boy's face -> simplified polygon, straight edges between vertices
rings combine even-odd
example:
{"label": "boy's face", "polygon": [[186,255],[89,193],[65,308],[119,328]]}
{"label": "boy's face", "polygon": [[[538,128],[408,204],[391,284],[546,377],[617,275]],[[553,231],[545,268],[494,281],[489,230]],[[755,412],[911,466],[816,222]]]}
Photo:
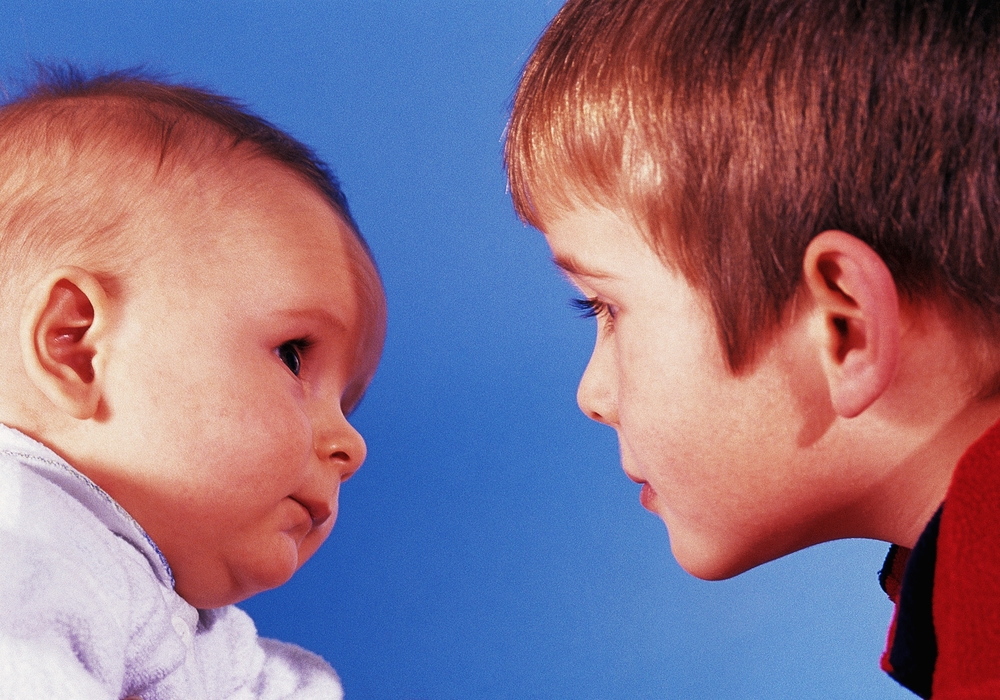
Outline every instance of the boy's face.
{"label": "boy's face", "polygon": [[666,521],[677,562],[696,576],[715,579],[729,576],[836,534],[836,512],[857,495],[850,467],[813,446],[829,425],[830,413],[822,402],[810,405],[814,397],[823,397],[824,377],[812,370],[803,324],[791,322],[780,330],[768,350],[751,369],[737,377],[729,372],[708,302],[679,274],[667,268],[634,227],[606,209],[575,209],[544,228],[556,262],[597,309],[598,327],[596,345],[578,391],[578,403],[586,415],[617,429],[624,469],[630,478],[642,484],[641,503]]}
{"label": "boy's face", "polygon": [[285,582],[327,537],[336,519],[339,485],[359,468],[365,456],[365,442],[345,418],[365,389],[377,364],[377,352],[358,349],[379,344],[362,343],[371,309],[363,308],[356,290],[357,259],[364,256],[348,228],[319,195],[277,166],[252,162],[244,187],[224,201],[207,191],[202,200],[167,208],[153,226],[176,226],[178,244],[171,252],[157,253],[120,309],[104,376],[104,429],[79,466],[128,510],[157,543],[173,569],[179,593],[197,607],[220,607]]}

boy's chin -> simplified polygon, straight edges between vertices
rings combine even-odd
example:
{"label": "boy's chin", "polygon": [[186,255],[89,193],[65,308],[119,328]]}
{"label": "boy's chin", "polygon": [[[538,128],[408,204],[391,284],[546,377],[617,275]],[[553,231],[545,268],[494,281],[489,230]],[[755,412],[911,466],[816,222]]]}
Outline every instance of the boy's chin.
{"label": "boy's chin", "polygon": [[732,578],[770,560],[770,557],[762,558],[751,553],[736,551],[731,548],[692,538],[687,538],[670,533],[671,549],[675,559],[686,572],[702,580],[717,581]]}

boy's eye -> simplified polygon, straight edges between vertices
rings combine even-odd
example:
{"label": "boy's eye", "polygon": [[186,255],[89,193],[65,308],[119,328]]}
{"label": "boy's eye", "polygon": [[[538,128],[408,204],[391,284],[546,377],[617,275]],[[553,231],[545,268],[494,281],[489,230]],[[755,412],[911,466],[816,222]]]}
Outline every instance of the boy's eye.
{"label": "boy's eye", "polygon": [[277,348],[275,352],[278,357],[288,368],[295,376],[299,376],[301,368],[302,355],[305,345],[304,341],[298,340],[284,343]]}
{"label": "boy's eye", "polygon": [[603,302],[595,298],[575,298],[570,301],[571,306],[580,312],[581,317],[586,318],[607,316],[609,318],[614,318],[614,312],[610,306]]}

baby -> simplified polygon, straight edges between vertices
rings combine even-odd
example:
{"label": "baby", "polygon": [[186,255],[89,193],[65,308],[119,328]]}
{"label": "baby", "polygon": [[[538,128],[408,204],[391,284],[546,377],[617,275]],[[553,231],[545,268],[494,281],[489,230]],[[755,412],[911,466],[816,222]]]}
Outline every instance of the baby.
{"label": "baby", "polygon": [[617,430],[624,470],[641,488],[641,502],[665,520],[675,558],[693,575],[721,579],[819,542],[861,536],[894,542],[881,581],[898,606],[882,666],[923,698],[1000,698],[1000,251],[1000,3],[969,0],[571,0],[558,14],[530,58],[516,94],[506,148],[512,196],[521,216],[544,232],[557,264],[584,295],[580,307],[597,318],[597,343],[577,393],[583,413]]}
{"label": "baby", "polygon": [[0,512],[0,697],[117,698],[340,698],[340,681],[324,660],[294,646],[258,638],[250,618],[231,604],[287,581],[328,536],[336,518],[339,487],[365,460],[365,442],[347,420],[374,375],[385,333],[385,302],[378,273],[334,178],[306,147],[222,96],[118,73],[86,80],[72,72],[50,75],[0,113],[0,304]]}

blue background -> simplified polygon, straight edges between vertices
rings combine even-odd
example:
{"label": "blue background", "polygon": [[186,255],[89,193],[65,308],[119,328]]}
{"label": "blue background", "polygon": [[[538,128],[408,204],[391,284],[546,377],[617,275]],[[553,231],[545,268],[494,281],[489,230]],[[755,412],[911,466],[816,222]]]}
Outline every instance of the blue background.
{"label": "blue background", "polygon": [[910,698],[876,667],[892,608],[875,582],[886,546],[869,542],[837,542],[801,552],[727,582],[706,583],[687,576],[672,560],[664,526],[638,505],[638,488],[621,474],[613,431],[587,421],[575,408],[575,386],[592,344],[593,323],[577,319],[566,303],[572,292],[555,272],[540,234],[519,224],[506,197],[500,138],[519,69],[558,3],[545,0],[362,2],[161,2],[0,0],[0,67],[7,83],[28,73],[30,60],[72,61],[88,68],[146,67],[235,96],[313,147],[336,171],[384,275],[391,316],[382,367],[355,418],[369,445],[368,463],[342,491],[340,518],[330,540],[288,585],[245,602],[263,634],[297,642],[325,656],[341,673],[349,700],[487,698]]}

